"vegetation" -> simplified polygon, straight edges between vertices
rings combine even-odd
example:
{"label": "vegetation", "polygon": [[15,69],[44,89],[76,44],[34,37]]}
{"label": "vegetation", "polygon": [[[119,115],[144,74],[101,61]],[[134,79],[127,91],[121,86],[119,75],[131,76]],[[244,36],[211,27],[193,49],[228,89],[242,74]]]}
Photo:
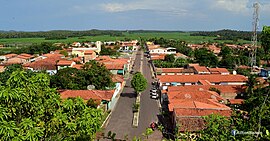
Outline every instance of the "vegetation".
{"label": "vegetation", "polygon": [[155,67],[160,68],[174,68],[183,67],[187,65],[187,64],[191,62],[191,60],[180,58],[175,58],[174,55],[166,55],[165,58],[164,62],[163,60],[154,60],[153,62],[155,66]]}
{"label": "vegetation", "polygon": [[270,59],[270,26],[264,26],[262,32],[261,40],[262,44],[262,48],[263,48],[265,54],[264,59],[267,60],[268,65],[270,65],[270,61],[269,63]]}
{"label": "vegetation", "polygon": [[139,93],[143,91],[147,88],[147,80],[140,72],[136,72],[134,76],[132,77],[131,84],[134,89],[136,93]]}
{"label": "vegetation", "polygon": [[217,56],[215,56],[213,52],[210,51],[205,48],[199,48],[201,49],[196,49],[194,52],[194,58],[196,61],[198,63],[203,66],[214,67],[216,67],[218,64],[218,60]]}
{"label": "vegetation", "polygon": [[53,76],[52,75],[51,86],[60,89],[71,89],[75,90],[86,89],[88,85],[94,85],[96,89],[106,89],[110,88],[114,86],[111,77],[112,73],[108,70],[106,68],[104,65],[99,63],[95,61],[92,61],[88,62],[83,66],[81,70],[79,70],[75,68],[66,68],[58,70],[57,74]]}
{"label": "vegetation", "polygon": [[245,40],[250,41],[251,38],[250,37],[252,36],[252,32],[243,31],[229,30],[228,30],[224,29],[226,30],[212,31],[207,32],[205,31],[192,33],[191,36],[205,36],[216,37],[215,40],[231,40],[236,41],[240,39],[241,39]]}
{"label": "vegetation", "polygon": [[34,74],[30,77],[26,75],[26,72],[18,70],[11,74],[10,78],[7,81],[5,86],[0,86],[0,140],[93,140],[96,132],[100,129],[101,123],[102,111],[88,107],[86,105],[81,98],[69,99],[62,101],[55,89],[51,89],[49,86],[50,81],[48,75],[42,73]]}
{"label": "vegetation", "polygon": [[115,49],[107,48],[103,45],[102,44],[101,49],[100,55],[104,55],[115,56],[120,56],[120,53],[118,51],[119,47],[113,48]]}

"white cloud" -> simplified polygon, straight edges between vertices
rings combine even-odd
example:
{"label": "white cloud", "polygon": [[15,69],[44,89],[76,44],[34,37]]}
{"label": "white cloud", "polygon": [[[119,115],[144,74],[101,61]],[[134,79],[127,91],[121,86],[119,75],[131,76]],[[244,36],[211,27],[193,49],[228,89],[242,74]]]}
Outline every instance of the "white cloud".
{"label": "white cloud", "polygon": [[212,0],[212,3],[209,4],[212,4],[212,8],[218,9],[222,9],[227,11],[239,13],[244,13],[248,12],[249,6],[248,7],[249,1],[250,0]]}
{"label": "white cloud", "polygon": [[188,8],[188,4],[189,6],[192,2],[185,0],[137,0],[137,1],[121,3],[105,3],[101,4],[101,8],[105,11],[114,13],[115,12],[122,12],[136,10],[149,10],[157,12],[174,14],[177,15],[185,15],[189,12],[186,9]]}

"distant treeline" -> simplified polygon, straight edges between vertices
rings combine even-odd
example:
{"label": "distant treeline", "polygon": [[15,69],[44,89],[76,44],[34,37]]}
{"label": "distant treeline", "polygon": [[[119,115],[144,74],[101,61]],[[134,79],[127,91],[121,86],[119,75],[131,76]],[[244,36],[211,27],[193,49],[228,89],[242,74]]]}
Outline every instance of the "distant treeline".
{"label": "distant treeline", "polygon": [[[215,40],[236,40],[241,39],[245,40],[250,41],[253,33],[250,31],[244,31],[228,30],[221,30],[217,31],[204,31],[196,32],[189,34],[192,36],[205,36],[216,37]],[[260,37],[260,32],[258,32],[258,41]]]}
{"label": "distant treeline", "polygon": [[30,32],[12,31],[0,31],[0,38],[44,38],[49,40],[56,39],[65,39],[70,37],[74,37],[91,36],[105,35],[114,36],[122,36],[122,31],[106,30],[97,30],[93,29],[93,30],[82,31],[78,31],[60,30],[48,31]]}
{"label": "distant treeline", "polygon": [[126,30],[126,32],[131,33],[184,33],[184,31],[168,31],[154,30]]}

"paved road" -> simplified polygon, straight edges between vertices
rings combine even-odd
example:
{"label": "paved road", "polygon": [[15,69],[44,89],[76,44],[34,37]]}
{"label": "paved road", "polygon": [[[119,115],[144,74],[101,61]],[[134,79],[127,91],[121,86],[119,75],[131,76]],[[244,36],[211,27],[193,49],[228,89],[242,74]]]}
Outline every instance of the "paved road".
{"label": "paved road", "polygon": [[144,75],[148,81],[148,87],[143,93],[142,91],[140,105],[141,109],[140,110],[139,125],[137,128],[133,128],[132,125],[133,115],[132,111],[132,107],[133,103],[135,103],[136,96],[134,92],[133,88],[131,88],[130,79],[126,81],[126,86],[123,91],[120,98],[119,99],[114,111],[112,112],[111,117],[107,126],[105,129],[105,134],[109,131],[116,133],[116,138],[119,139],[125,139],[126,136],[131,141],[134,136],[141,137],[142,137],[142,133],[144,133],[146,129],[152,121],[157,121],[157,115],[159,112],[158,104],[156,100],[151,99],[150,96],[149,92],[151,88],[151,82],[154,81],[151,76],[150,68],[147,61],[147,58],[144,57],[143,56],[143,52],[142,51],[138,51],[134,64],[134,72],[139,71],[141,61],[141,57],[143,57],[143,58],[143,66],[142,70]]}

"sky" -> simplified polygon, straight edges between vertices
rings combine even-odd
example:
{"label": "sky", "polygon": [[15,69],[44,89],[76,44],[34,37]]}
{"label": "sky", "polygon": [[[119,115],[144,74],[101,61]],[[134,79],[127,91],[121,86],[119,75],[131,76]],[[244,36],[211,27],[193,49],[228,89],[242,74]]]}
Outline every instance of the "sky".
{"label": "sky", "polygon": [[[242,30],[248,31],[252,30],[253,4],[256,0],[0,0],[1,7],[0,10],[0,30],[33,31],[64,30],[88,30],[92,29],[109,30],[166,30],[189,31],[214,31],[223,29]],[[258,30],[262,30],[262,25],[270,25],[270,0],[258,0],[260,4],[259,18],[260,18],[259,26]]]}

